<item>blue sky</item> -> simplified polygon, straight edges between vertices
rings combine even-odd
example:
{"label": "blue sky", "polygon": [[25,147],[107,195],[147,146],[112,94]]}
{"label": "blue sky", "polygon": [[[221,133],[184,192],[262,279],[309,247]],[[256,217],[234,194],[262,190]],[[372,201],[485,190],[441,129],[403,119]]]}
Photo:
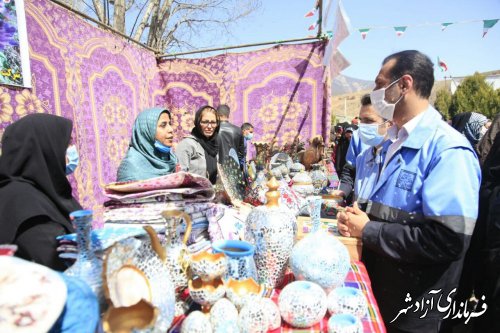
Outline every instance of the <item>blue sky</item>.
{"label": "blue sky", "polygon": [[[446,75],[460,76],[472,74],[476,71],[500,70],[500,22],[489,31],[485,38],[482,38],[483,21],[450,25],[443,33],[439,25],[412,27],[412,25],[431,23],[454,22],[500,18],[500,0],[342,0],[347,15],[351,23],[351,35],[341,44],[339,48],[352,65],[341,73],[359,79],[374,80],[384,56],[398,51],[408,49],[417,49],[427,54],[435,62],[438,56],[447,63],[450,71],[443,73],[436,71],[436,79],[441,80]],[[259,10],[232,27],[232,33],[223,44],[217,46],[253,43],[306,37],[311,34],[307,29],[314,19],[304,18],[304,14],[314,6],[315,0],[262,0],[262,6]],[[383,29],[373,28],[368,34],[366,41],[362,39],[357,29],[381,26],[390,27]],[[397,37],[392,27],[408,25],[405,36]],[[333,23],[335,8],[332,8],[329,25]],[[241,52],[249,49],[240,49],[232,52]],[[203,54],[196,56],[207,56]]]}

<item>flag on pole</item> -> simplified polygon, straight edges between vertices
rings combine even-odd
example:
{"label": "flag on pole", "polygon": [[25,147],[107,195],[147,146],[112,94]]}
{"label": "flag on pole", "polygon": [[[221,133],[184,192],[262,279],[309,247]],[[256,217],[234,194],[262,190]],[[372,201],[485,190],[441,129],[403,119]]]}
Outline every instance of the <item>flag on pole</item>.
{"label": "flag on pole", "polygon": [[483,20],[483,37],[482,35],[483,39],[487,33],[499,20],[500,19],[494,19],[490,20]]}
{"label": "flag on pole", "polygon": [[448,22],[444,22],[446,23],[442,23],[441,26],[441,30],[443,31],[449,26],[453,24],[454,23]]}
{"label": "flag on pole", "polygon": [[363,40],[366,39],[367,33],[368,33],[370,29],[368,28],[362,28],[364,29],[359,29],[359,31],[361,35]]}
{"label": "flag on pole", "polygon": [[447,71],[448,69],[448,68],[447,64],[438,57],[437,60],[438,65],[442,72]]}
{"label": "flag on pole", "polygon": [[404,34],[407,27],[408,26],[397,26],[395,27],[394,28],[394,29],[396,33],[397,36],[400,37]]}

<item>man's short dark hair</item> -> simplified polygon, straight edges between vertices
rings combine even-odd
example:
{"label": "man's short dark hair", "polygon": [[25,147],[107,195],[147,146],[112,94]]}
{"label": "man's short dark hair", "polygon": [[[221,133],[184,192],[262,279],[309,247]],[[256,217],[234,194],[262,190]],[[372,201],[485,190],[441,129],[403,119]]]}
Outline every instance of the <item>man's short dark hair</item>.
{"label": "man's short dark hair", "polygon": [[218,112],[219,116],[223,116],[229,118],[230,113],[230,109],[227,105],[223,104],[221,104],[217,109],[217,114]]}
{"label": "man's short dark hair", "polygon": [[255,128],[254,127],[251,123],[245,122],[247,123],[243,123],[241,126],[241,130],[243,131],[251,129]]}
{"label": "man's short dark hair", "polygon": [[365,106],[373,104],[371,102],[370,94],[366,94],[362,96],[361,101],[361,105],[364,106]]}
{"label": "man's short dark hair", "polygon": [[428,56],[416,50],[406,50],[390,55],[383,60],[383,65],[393,59],[397,60],[391,70],[391,81],[395,81],[405,74],[411,75],[414,81],[414,89],[418,96],[429,99],[434,82],[434,65]]}

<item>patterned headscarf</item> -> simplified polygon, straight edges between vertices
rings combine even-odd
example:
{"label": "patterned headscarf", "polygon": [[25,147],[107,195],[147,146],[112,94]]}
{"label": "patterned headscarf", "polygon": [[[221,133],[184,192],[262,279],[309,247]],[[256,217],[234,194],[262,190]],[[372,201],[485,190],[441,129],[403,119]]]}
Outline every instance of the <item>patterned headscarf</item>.
{"label": "patterned headscarf", "polygon": [[485,124],[488,120],[486,116],[475,112],[472,112],[470,117],[465,126],[463,133],[470,142],[473,147],[478,143],[481,138],[481,129]]}
{"label": "patterned headscarf", "polygon": [[158,119],[162,113],[166,112],[171,116],[170,112],[164,108],[157,107],[145,110],[137,116],[133,127],[131,143],[128,151],[118,170],[117,181],[129,181],[142,180],[166,175],[174,172],[177,161],[177,159],[173,153],[166,155],[157,151],[154,146]]}

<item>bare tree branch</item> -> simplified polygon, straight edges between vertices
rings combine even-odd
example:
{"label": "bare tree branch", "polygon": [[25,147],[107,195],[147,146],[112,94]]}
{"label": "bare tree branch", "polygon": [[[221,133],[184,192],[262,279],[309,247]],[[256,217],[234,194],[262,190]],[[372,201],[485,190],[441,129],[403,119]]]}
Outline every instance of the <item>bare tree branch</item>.
{"label": "bare tree branch", "polygon": [[92,0],[93,6],[94,4],[95,11],[97,15],[99,21],[104,22],[105,22],[104,11],[103,4],[98,0]]}
{"label": "bare tree branch", "polygon": [[[86,0],[64,0],[81,2],[91,9],[92,15],[105,24],[108,19],[104,13],[113,13],[113,27],[123,33],[130,29],[129,35],[136,40],[144,43],[151,47],[162,51],[168,48],[169,51],[176,50],[193,49],[197,47],[206,47],[212,41],[219,42],[231,34],[231,26],[236,22],[248,16],[260,7],[261,0],[92,0],[92,5],[87,4]],[[204,41],[202,45],[196,45],[191,41],[195,39]],[[127,22],[134,22],[131,28]],[[105,1],[109,7],[104,8]]]}
{"label": "bare tree branch", "polygon": [[117,30],[121,32],[125,32],[125,0],[114,0],[113,22],[113,27]]}

